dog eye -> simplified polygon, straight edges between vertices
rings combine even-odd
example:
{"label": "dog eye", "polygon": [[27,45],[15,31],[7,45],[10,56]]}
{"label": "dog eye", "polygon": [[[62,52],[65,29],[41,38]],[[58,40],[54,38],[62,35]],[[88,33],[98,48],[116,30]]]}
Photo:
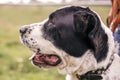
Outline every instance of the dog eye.
{"label": "dog eye", "polygon": [[54,28],[55,28],[55,24],[52,22],[48,22],[47,27],[48,30],[50,30]]}
{"label": "dog eye", "polygon": [[48,26],[52,26],[54,24],[50,22],[49,21]]}

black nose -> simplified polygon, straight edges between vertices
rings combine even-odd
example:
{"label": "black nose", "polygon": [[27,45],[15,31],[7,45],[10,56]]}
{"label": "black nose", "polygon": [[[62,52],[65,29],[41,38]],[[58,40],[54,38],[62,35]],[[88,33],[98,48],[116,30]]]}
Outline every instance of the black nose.
{"label": "black nose", "polygon": [[27,30],[27,28],[26,27],[22,27],[21,29],[20,27],[20,32],[21,34],[25,34]]}

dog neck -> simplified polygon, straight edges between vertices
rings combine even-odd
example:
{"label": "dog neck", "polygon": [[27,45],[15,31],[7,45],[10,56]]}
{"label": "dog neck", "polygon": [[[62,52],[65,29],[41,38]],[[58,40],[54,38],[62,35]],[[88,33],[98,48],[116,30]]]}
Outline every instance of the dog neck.
{"label": "dog neck", "polygon": [[63,68],[63,66],[59,68],[59,72],[61,73],[68,74],[72,74],[77,73],[81,75],[87,72],[88,71],[93,70],[97,68],[97,62],[95,58],[94,57],[93,53],[92,52],[94,51],[88,50],[82,57],[78,57],[78,58],[70,56],[71,55],[66,55],[68,56],[64,57],[66,61],[65,62],[66,64]]}
{"label": "dog neck", "polygon": [[[60,66],[59,68],[59,72],[65,74],[77,74],[82,75],[90,71],[100,70],[98,69],[102,70],[103,68],[104,70],[108,68],[108,65],[111,65],[110,60],[111,62],[111,56],[113,55],[110,55],[109,59],[108,60],[110,61],[105,61],[107,60],[103,61],[106,62],[102,65],[99,65],[102,63],[97,63],[97,62],[93,54],[93,51],[89,50],[83,55],[83,56],[78,58],[70,56],[71,55],[64,55],[64,57],[65,61],[63,62],[67,63],[63,66]],[[119,49],[117,48],[118,46],[119,45],[114,45],[114,50],[113,48],[112,50],[114,51],[110,51],[113,52],[109,54],[112,54],[116,53],[116,52],[115,48],[116,49]],[[104,65],[105,64],[107,65]]]}
{"label": "dog neck", "polygon": [[106,68],[103,68],[89,71],[86,73],[82,75],[76,74],[76,77],[80,80],[94,80],[92,79],[98,80],[102,80],[103,78],[102,74],[103,74],[109,69],[112,64],[114,59],[114,55],[111,55],[110,61],[109,62]]}

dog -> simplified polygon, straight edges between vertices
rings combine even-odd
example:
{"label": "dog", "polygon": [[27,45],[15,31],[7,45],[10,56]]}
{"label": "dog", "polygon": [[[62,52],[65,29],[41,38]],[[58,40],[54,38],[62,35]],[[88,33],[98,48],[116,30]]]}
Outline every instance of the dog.
{"label": "dog", "polygon": [[117,53],[118,53],[118,45],[114,40],[112,32],[109,30],[107,26],[105,26],[100,17],[96,12],[87,7],[73,6],[69,6],[67,7],[61,8],[57,10],[50,14],[48,18],[43,21],[39,23],[35,23],[27,25],[22,26],[20,29],[21,39],[22,43],[33,51],[34,53],[30,59],[34,65],[38,66],[40,68],[50,69],[53,68],[58,68],[59,72],[66,75],[66,80],[120,80],[120,59]]}

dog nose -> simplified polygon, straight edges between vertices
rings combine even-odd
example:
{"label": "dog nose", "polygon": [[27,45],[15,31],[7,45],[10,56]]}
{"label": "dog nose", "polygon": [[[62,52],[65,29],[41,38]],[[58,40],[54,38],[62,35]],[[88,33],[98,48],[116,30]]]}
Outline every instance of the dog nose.
{"label": "dog nose", "polygon": [[23,28],[20,28],[20,32],[21,34],[25,34],[28,28],[24,27],[21,27]]}

